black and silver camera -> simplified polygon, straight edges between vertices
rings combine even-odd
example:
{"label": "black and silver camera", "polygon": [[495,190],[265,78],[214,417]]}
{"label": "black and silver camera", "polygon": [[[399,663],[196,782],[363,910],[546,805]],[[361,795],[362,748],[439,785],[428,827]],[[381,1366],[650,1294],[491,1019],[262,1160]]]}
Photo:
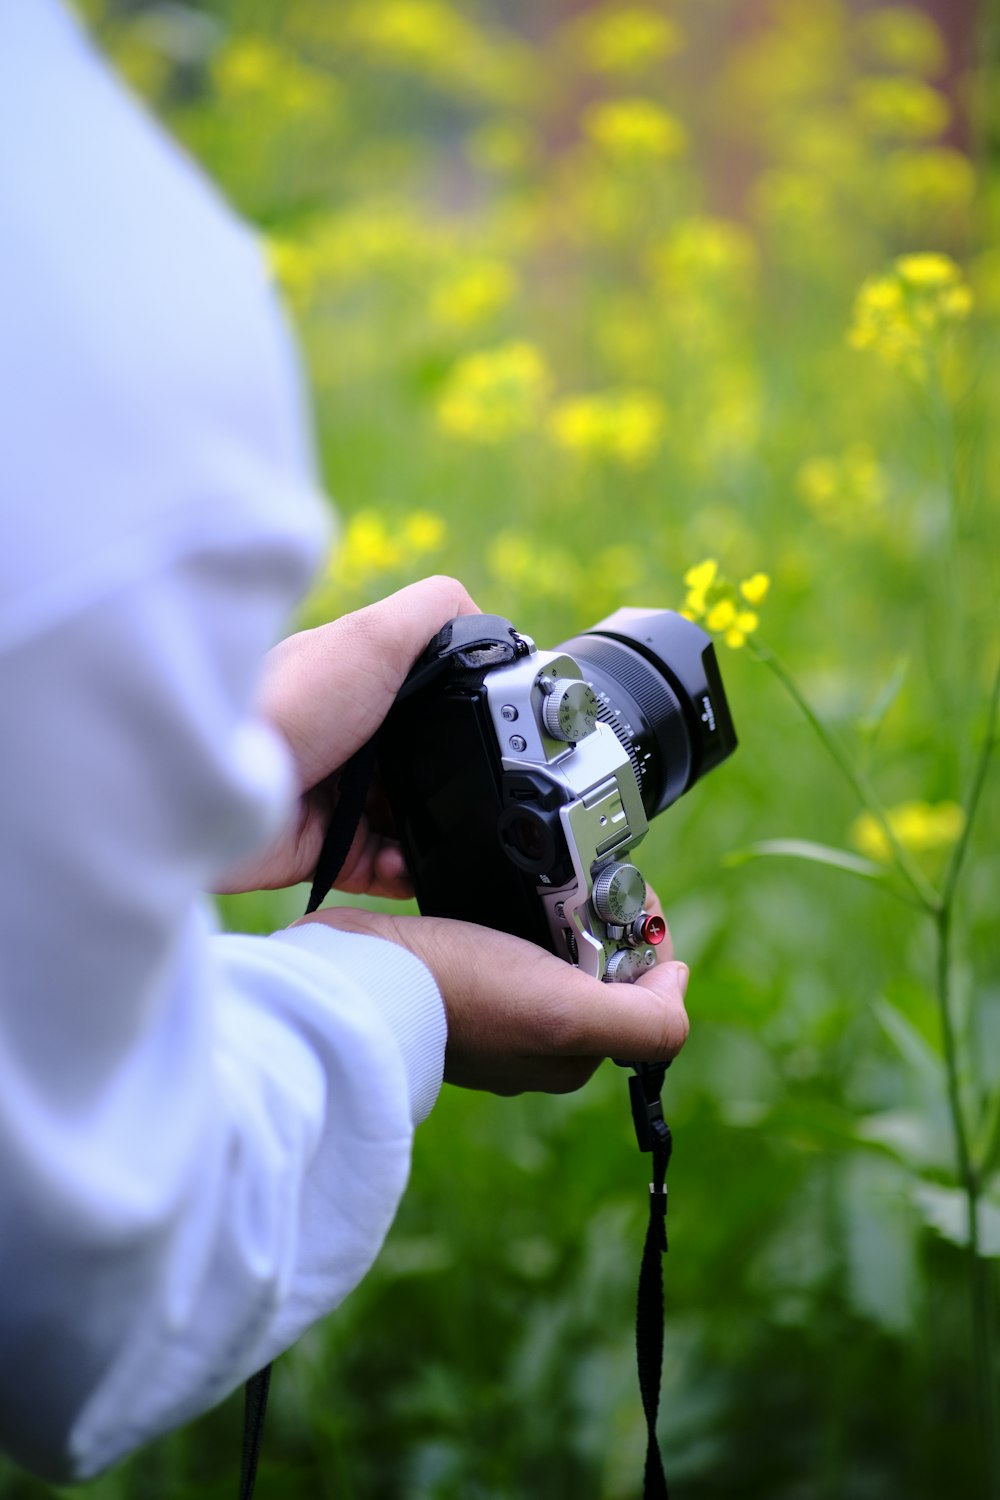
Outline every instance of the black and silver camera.
{"label": "black and silver camera", "polygon": [[701,628],[670,610],[621,609],[586,632],[545,652],[498,616],[463,616],[449,623],[420,659],[387,720],[377,745],[381,773],[422,913],[472,921],[532,940],[599,979],[628,983],[656,961],[655,947],[666,935],[662,919],[646,910],[646,883],[631,858],[653,819],[730,754],[737,743],[711,639]]}

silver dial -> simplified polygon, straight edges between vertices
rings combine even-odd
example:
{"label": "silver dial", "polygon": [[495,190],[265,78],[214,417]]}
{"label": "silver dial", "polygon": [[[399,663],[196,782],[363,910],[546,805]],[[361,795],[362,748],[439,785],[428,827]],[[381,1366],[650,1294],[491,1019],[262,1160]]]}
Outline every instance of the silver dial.
{"label": "silver dial", "polygon": [[656,960],[654,950],[648,947],[643,950],[621,949],[612,954],[608,961],[605,972],[605,981],[615,983],[631,983],[655,964]]}
{"label": "silver dial", "polygon": [[617,863],[605,867],[594,882],[592,899],[597,914],[605,922],[623,927],[629,924],[643,909],[646,897],[646,885],[641,873],[634,865],[627,863]]}
{"label": "silver dial", "polygon": [[544,726],[548,734],[558,740],[575,743],[593,732],[600,709],[600,704],[594,691],[586,682],[574,679],[555,679],[543,702],[542,715]]}

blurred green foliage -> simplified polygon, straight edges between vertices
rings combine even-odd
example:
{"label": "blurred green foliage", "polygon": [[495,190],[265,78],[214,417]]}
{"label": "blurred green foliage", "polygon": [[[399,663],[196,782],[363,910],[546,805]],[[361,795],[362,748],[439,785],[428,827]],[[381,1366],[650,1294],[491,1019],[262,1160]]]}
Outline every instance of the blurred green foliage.
{"label": "blurred green foliage", "polygon": [[[933,922],[885,893],[893,850],[764,658],[774,650],[853,766],[878,788],[892,835],[919,876],[940,890],[985,732],[998,640],[1000,125],[987,12],[943,35],[928,8],[815,0],[643,0],[619,5],[401,0],[232,0],[196,6],[91,0],[90,19],[120,68],[267,239],[309,362],[324,474],[341,520],[340,543],[304,614],[311,623],[371,600],[421,572],[444,569],[547,645],[623,603],[683,606],[688,569],[710,557],[733,580],[766,572],[772,583],[745,648],[719,648],[742,749],[656,824],[640,854],[691,967],[691,1041],[667,1080],[674,1134],[663,1435],[669,1479],[688,1499],[858,1500],[989,1494],[970,1326],[967,1236],[936,984]],[[631,1138],[623,1076],[609,1064],[579,1097],[506,1101],[447,1090],[419,1136],[411,1188],[377,1267],[349,1301],[279,1364],[260,1480],[261,1496],[630,1499],[639,1493],[643,1436],[630,1333],[647,1173]],[[998,1161],[1000,790],[987,774],[953,901],[948,970],[959,1101],[975,1147],[981,1253],[1000,1255]],[[235,1489],[239,1415],[235,1401],[89,1488],[98,1500],[219,1495]],[[873,860],[869,878],[784,858],[735,864],[726,857],[768,840],[810,841]],[[295,892],[225,902],[232,924],[264,931],[297,915],[305,899]],[[3,1500],[44,1491],[3,1468]],[[996,1370],[977,1381],[996,1417]]]}

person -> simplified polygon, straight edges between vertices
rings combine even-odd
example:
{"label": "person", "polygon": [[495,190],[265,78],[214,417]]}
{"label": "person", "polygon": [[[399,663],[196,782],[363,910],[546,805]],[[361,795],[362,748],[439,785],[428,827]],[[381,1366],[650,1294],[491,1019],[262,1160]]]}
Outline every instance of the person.
{"label": "person", "polygon": [[[0,881],[0,1449],[50,1480],[86,1478],[220,1400],[337,1304],[372,1265],[405,1188],[414,1130],[432,1107],[442,1080],[503,1093],[577,1088],[607,1054],[666,1060],[683,1044],[685,968],[670,957],[635,986],[604,986],[520,939],[454,922],[331,907],[270,936],[222,933],[203,891],[282,886],[310,876],[338,765],[376,730],[416,655],[446,619],[475,606],[454,579],[429,578],[346,618],[275,644],[327,545],[327,511],[318,490],[294,359],[259,248],[199,174],[119,86],[59,0],[33,0],[0,13],[0,214],[4,223],[0,296]],[[404,897],[409,890],[398,846],[363,824],[341,877],[341,889]]]}

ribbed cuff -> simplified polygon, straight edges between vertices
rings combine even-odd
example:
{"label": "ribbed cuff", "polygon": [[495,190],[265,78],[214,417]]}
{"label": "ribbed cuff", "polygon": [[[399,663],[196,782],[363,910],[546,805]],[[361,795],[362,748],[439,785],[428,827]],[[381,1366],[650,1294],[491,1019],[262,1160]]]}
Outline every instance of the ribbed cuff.
{"label": "ribbed cuff", "polygon": [[397,1046],[407,1074],[412,1124],[419,1125],[429,1114],[442,1087],[447,1025],[444,1006],[435,980],[423,962],[400,945],[376,936],[342,931],[320,922],[309,922],[272,934],[272,940],[291,944],[317,955],[358,986],[380,1015]]}

